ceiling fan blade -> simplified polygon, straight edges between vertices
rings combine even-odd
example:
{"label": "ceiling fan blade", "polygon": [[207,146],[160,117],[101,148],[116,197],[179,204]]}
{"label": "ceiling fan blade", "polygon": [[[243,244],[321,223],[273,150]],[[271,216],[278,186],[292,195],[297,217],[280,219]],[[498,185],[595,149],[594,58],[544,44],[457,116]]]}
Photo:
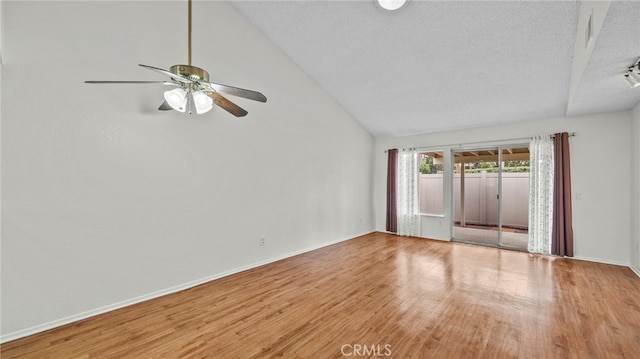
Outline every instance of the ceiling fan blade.
{"label": "ceiling fan blade", "polygon": [[240,97],[257,101],[262,102],[266,102],[267,98],[263,94],[259,92],[235,87],[221,84],[213,83],[209,82],[208,84],[217,92],[223,93],[229,95]]}
{"label": "ceiling fan blade", "polygon": [[190,84],[195,82],[186,77],[181,75],[175,74],[167,70],[162,69],[147,65],[139,64],[140,67],[146,68],[150,70],[155,71],[170,77],[171,78],[175,80],[180,82]]}
{"label": "ceiling fan blade", "polygon": [[86,81],[83,83],[92,84],[159,84],[170,85],[174,85],[176,84],[171,82],[165,81]]}
{"label": "ceiling fan blade", "polygon": [[222,108],[237,117],[241,117],[246,116],[248,112],[216,92],[207,93],[213,100],[216,105]]}
{"label": "ceiling fan blade", "polygon": [[173,110],[173,108],[166,102],[168,101],[164,101],[160,106],[158,109],[159,110],[164,111]]}

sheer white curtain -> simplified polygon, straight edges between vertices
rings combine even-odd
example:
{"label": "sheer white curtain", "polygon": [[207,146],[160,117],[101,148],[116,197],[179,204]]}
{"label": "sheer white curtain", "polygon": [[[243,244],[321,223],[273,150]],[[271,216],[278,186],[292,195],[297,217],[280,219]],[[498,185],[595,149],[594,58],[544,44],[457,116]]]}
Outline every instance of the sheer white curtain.
{"label": "sheer white curtain", "polygon": [[420,216],[419,193],[419,175],[418,152],[414,149],[400,151],[398,157],[398,177],[397,208],[397,234],[408,236],[420,236]]}
{"label": "sheer white curtain", "polygon": [[540,135],[532,138],[530,142],[530,191],[529,214],[529,231],[528,252],[535,253],[549,254],[551,246],[552,218],[553,200],[553,180],[554,168],[553,141],[549,135]]}

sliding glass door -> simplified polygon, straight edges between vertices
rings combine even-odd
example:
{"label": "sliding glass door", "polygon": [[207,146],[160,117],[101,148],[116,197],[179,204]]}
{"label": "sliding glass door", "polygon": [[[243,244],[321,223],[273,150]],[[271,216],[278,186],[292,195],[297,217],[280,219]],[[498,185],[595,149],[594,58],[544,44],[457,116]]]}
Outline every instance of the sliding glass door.
{"label": "sliding glass door", "polygon": [[454,239],[495,246],[499,246],[499,203],[498,199],[499,191],[497,178],[500,174],[498,170],[500,159],[499,148],[488,148],[453,151],[454,173],[453,196],[454,221],[453,234]]}
{"label": "sliding glass door", "polygon": [[493,147],[455,150],[451,153],[454,164],[453,189],[453,240],[493,246],[526,250],[528,233],[528,166],[529,154],[528,147],[524,145],[515,147]]}
{"label": "sliding glass door", "polygon": [[529,167],[529,149],[527,145],[521,147],[507,148],[502,148],[501,187],[500,201],[501,205],[500,234],[500,246],[527,251],[528,233],[529,205],[529,182],[530,178]]}

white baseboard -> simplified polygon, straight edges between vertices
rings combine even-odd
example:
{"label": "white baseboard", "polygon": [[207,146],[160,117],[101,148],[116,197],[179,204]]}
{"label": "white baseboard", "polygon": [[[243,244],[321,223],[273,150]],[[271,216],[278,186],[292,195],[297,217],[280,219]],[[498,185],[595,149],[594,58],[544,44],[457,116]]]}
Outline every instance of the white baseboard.
{"label": "white baseboard", "polygon": [[629,267],[639,278],[640,276],[640,268],[638,268],[632,265],[630,265]]}
{"label": "white baseboard", "polygon": [[424,238],[429,239],[441,241],[451,242],[451,238],[446,237],[432,236],[424,237]]}
{"label": "white baseboard", "polygon": [[607,264],[623,266],[629,267],[629,263],[627,262],[621,262],[608,260],[604,259],[588,257],[578,256],[574,256],[576,257],[563,257],[567,259],[572,259],[581,260],[600,263]]}
{"label": "white baseboard", "polygon": [[[450,237],[430,236],[417,236],[414,238],[419,238],[430,239],[434,240],[451,242],[451,238]],[[393,235],[397,236],[401,236],[396,233],[397,232],[392,232],[384,230],[385,231],[379,230],[376,231],[376,232]]]}
{"label": "white baseboard", "polygon": [[0,337],[0,343],[4,343],[48,330],[115,310],[156,298],[184,290],[218,279],[267,264],[315,250],[338,243],[366,235],[373,232],[364,232],[366,233],[357,234],[350,237],[329,242],[319,245],[288,253],[219,273],[199,279],[164,289],[105,306],[66,317],[17,331],[5,334]]}

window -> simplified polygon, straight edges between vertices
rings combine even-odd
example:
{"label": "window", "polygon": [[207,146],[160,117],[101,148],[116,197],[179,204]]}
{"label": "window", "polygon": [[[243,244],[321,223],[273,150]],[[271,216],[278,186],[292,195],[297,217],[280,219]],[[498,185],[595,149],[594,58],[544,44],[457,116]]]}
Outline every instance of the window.
{"label": "window", "polygon": [[444,215],[443,198],[444,187],[443,174],[443,151],[429,151],[420,153],[419,183],[420,199],[420,213],[430,215]]}

